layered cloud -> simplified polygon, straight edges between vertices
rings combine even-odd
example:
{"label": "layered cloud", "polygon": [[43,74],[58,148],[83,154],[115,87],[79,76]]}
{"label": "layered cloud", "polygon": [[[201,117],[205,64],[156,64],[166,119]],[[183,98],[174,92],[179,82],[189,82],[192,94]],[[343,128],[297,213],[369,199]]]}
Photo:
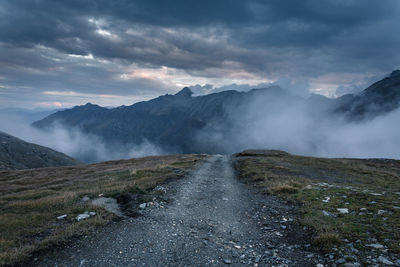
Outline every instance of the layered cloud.
{"label": "layered cloud", "polygon": [[400,2],[396,0],[378,1],[320,1],[316,0],[296,1],[194,1],[142,1],[138,0],[60,1],[41,0],[35,1],[22,0],[18,1],[1,1],[0,6],[0,105],[39,105],[43,103],[60,103],[67,106],[90,101],[105,105],[129,104],[165,93],[172,93],[184,86],[212,84],[214,88],[234,83],[252,85],[287,81],[300,86],[296,90],[317,92],[332,96],[358,90],[368,83],[372,77],[382,76],[399,66],[400,55],[397,51],[400,44],[400,36],[396,25],[400,18]]}

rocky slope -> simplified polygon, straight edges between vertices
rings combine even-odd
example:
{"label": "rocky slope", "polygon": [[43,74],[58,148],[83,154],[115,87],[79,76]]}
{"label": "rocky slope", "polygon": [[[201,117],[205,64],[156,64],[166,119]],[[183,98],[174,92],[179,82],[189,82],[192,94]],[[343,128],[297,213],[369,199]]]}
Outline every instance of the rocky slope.
{"label": "rocky slope", "polygon": [[400,103],[400,70],[396,70],[391,73],[391,75],[373,84],[356,96],[348,96],[349,100],[339,104],[337,111],[345,113],[349,119],[357,120],[374,117],[391,111],[398,108]]}
{"label": "rocky slope", "polygon": [[23,169],[47,167],[51,167],[73,165],[81,163],[66,155],[46,147],[26,142],[20,139],[7,134],[3,132],[0,132],[0,170],[10,170]]}

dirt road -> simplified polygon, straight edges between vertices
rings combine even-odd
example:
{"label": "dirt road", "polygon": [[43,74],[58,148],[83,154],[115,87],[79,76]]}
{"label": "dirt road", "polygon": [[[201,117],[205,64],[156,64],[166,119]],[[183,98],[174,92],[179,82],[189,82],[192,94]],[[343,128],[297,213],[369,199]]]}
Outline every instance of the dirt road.
{"label": "dirt road", "polygon": [[64,249],[52,252],[38,262],[38,266],[223,266],[229,264],[233,266],[314,266],[323,261],[318,254],[308,251],[309,245],[298,229],[301,229],[292,218],[293,208],[273,197],[253,193],[236,178],[230,156],[213,156],[186,177],[168,185],[166,197],[170,200],[167,206],[146,208],[141,216],[124,220],[116,223],[92,237],[87,237]]}

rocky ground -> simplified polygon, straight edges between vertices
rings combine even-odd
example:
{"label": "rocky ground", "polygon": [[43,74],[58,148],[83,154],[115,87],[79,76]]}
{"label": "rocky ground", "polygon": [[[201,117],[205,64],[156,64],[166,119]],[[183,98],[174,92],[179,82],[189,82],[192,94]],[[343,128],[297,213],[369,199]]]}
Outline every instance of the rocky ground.
{"label": "rocky ground", "polygon": [[282,199],[298,205],[300,223],[306,227],[314,230],[311,242],[314,248],[320,250],[327,262],[327,266],[400,266],[400,206],[400,161],[387,159],[334,159],[310,157],[293,155],[282,151],[268,150],[248,150],[235,155],[235,165],[240,181],[252,186],[268,194],[275,195]]}
{"label": "rocky ground", "polygon": [[34,258],[34,265],[41,266],[220,266],[224,265],[241,266],[245,265],[258,266],[325,266],[327,261],[310,247],[308,234],[298,223],[295,216],[297,210],[292,206],[275,197],[257,194],[236,179],[230,156],[213,156],[199,166],[186,178],[171,182],[164,186],[155,188],[165,193],[151,202],[141,205],[141,216],[128,218],[114,223],[92,236],[88,236],[62,249],[56,249],[40,257]]}

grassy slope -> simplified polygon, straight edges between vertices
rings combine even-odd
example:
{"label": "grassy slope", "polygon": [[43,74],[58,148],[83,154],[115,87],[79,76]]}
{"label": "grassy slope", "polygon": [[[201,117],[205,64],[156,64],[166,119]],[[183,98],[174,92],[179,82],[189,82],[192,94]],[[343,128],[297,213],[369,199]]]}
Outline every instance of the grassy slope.
{"label": "grassy slope", "polygon": [[[72,237],[81,235],[95,229],[115,218],[113,214],[108,213],[104,209],[80,202],[82,196],[94,197],[99,195],[110,196],[132,192],[146,193],[157,185],[171,179],[179,178],[187,170],[193,167],[196,161],[203,159],[205,155],[173,155],[137,159],[114,161],[88,165],[68,167],[33,169],[18,171],[6,171],[0,172],[0,265],[18,263],[28,258],[34,252],[65,241]],[[88,210],[96,212],[96,216],[79,222],[75,220],[76,215]],[[63,220],[57,220],[57,216],[68,214],[67,218]]]}
{"label": "grassy slope", "polygon": [[[371,243],[379,243],[385,246],[391,253],[400,253],[400,161],[380,159],[331,159],[296,156],[279,151],[250,150],[237,154],[236,168],[241,179],[260,188],[269,194],[274,194],[293,202],[299,203],[302,216],[301,221],[304,225],[312,227],[317,233],[313,244],[319,248],[327,249],[340,244],[343,240],[354,243],[356,248],[362,252],[371,248],[364,246]],[[337,208],[348,208],[349,214],[340,214]],[[323,211],[329,212],[331,216],[324,215]],[[329,201],[323,201],[330,197]]]}

